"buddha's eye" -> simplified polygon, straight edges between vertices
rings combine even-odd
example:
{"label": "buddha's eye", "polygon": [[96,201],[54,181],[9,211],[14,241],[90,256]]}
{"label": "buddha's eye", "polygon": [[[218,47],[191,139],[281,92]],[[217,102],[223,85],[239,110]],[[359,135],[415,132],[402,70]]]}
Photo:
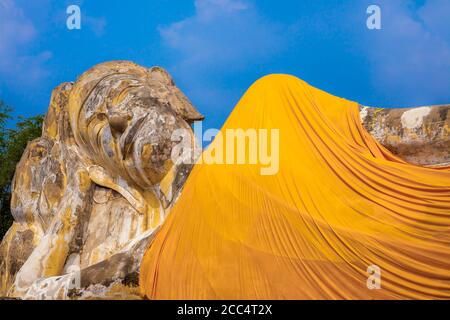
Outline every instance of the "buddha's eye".
{"label": "buddha's eye", "polygon": [[108,116],[108,121],[112,130],[119,134],[123,133],[126,129],[127,128],[130,117],[128,114],[124,113],[110,113]]}

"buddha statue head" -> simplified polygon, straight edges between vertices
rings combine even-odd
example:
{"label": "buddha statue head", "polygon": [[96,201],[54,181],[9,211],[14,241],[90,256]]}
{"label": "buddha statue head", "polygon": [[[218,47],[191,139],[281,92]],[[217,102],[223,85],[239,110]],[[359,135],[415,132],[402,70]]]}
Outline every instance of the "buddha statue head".
{"label": "buddha statue head", "polygon": [[92,166],[90,170],[91,179],[97,183],[117,190],[123,188],[144,192],[155,189],[170,172],[177,172],[171,157],[172,149],[177,142],[172,137],[175,130],[184,129],[191,134],[192,141],[194,141],[194,136],[190,126],[194,121],[203,119],[203,117],[176,86],[168,73],[159,67],[145,68],[127,61],[115,61],[97,65],[86,72],[76,81],[69,96],[68,109],[71,127],[76,143],[87,154]]}

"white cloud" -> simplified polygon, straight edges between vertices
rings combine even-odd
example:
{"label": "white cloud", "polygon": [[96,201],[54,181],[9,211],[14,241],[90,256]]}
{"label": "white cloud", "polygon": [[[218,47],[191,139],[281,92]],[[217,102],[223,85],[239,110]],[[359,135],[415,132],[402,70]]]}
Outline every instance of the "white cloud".
{"label": "white cloud", "polygon": [[272,22],[262,15],[250,1],[242,0],[195,0],[195,14],[180,21],[159,28],[160,35],[169,60],[169,68],[188,95],[199,106],[215,112],[208,112],[207,122],[220,113],[223,118],[233,106],[233,101],[237,101],[242,92],[238,89],[233,89],[233,84],[227,85],[225,90],[223,83],[224,79],[236,77],[253,67],[263,63],[283,51],[286,46],[287,38],[286,26]]}
{"label": "white cloud", "polygon": [[401,104],[416,100],[418,104],[439,103],[445,103],[449,96],[450,80],[450,31],[448,19],[450,15],[450,2],[446,0],[427,0],[423,6],[416,8],[411,1],[381,1],[382,19],[383,30],[379,31],[370,31],[370,41],[367,45],[369,59],[373,65],[373,80],[376,86],[380,91],[393,97],[391,100]]}
{"label": "white cloud", "polygon": [[96,17],[85,15],[83,16],[82,17],[82,23],[88,26],[94,33],[97,37],[101,37],[104,34],[107,23],[105,18],[103,17]]}
{"label": "white cloud", "polygon": [[225,12],[230,13],[244,10],[248,9],[248,5],[242,1],[234,0],[196,0],[195,5],[197,10],[197,14],[199,18],[207,19],[210,18],[214,18],[218,12]]}
{"label": "white cloud", "polygon": [[422,19],[427,30],[435,34],[444,39],[446,39],[447,43],[450,41],[450,1],[446,0],[428,0],[418,11],[418,16]]}
{"label": "white cloud", "polygon": [[283,45],[284,39],[280,27],[268,21],[260,15],[254,6],[247,2],[235,0],[195,0],[196,15],[164,27],[160,27],[160,33],[164,43],[172,52],[175,57],[175,66],[180,69],[195,67],[196,71],[207,71],[211,67],[225,71],[232,71],[243,67],[249,63],[256,63],[278,52]]}
{"label": "white cloud", "polygon": [[27,18],[23,11],[11,0],[0,0],[0,74],[4,80],[13,85],[27,85],[40,80],[45,77],[48,73],[45,67],[45,62],[51,58],[51,52],[47,51],[39,52],[35,54],[28,52],[28,47],[36,40],[38,33],[31,20]]}

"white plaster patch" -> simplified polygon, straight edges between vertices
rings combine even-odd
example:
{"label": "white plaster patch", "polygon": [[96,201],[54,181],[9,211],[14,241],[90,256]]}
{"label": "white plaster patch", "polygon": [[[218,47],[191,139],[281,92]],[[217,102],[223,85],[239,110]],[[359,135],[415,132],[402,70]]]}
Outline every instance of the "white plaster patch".
{"label": "white plaster patch", "polygon": [[68,294],[71,289],[80,289],[81,287],[80,272],[78,268],[75,271],[65,275],[45,278],[41,278],[35,281],[29,288],[23,296],[22,299],[27,300],[64,300],[68,298]]}
{"label": "white plaster patch", "polygon": [[364,106],[360,109],[360,118],[363,123],[368,114],[368,107]]}
{"label": "white plaster patch", "polygon": [[418,128],[422,125],[423,121],[423,120],[431,111],[431,107],[422,107],[418,108],[412,109],[411,110],[404,112],[401,118],[402,127],[410,129],[414,129]]}
{"label": "white plaster patch", "polygon": [[80,261],[81,259],[79,254],[77,253],[72,253],[68,258],[63,270],[63,274],[65,274],[69,273],[76,268],[80,269]]}

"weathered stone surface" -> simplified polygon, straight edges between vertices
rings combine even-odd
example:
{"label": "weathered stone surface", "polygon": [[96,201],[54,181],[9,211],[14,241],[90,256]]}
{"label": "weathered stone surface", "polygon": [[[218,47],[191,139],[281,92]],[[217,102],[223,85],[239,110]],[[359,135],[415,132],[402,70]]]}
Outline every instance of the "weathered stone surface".
{"label": "weathered stone surface", "polygon": [[[139,299],[138,278],[141,259],[155,232],[163,222],[171,207],[175,202],[191,169],[189,165],[172,164],[170,155],[175,143],[171,138],[176,129],[187,129],[194,139],[189,123],[203,118],[174,84],[170,76],[163,69],[156,67],[147,69],[126,61],[115,61],[98,65],[87,71],[74,83],[64,83],[54,89],[41,137],[29,143],[17,167],[13,183],[11,207],[15,222],[0,244],[0,296],[15,297],[26,299]],[[449,129],[450,125],[450,106],[409,109],[381,109],[361,107],[361,116],[364,127],[387,148],[410,162],[426,165],[444,165],[450,161]]]}
{"label": "weathered stone surface", "polygon": [[115,61],[98,65],[87,71],[74,83],[64,83],[54,90],[44,124],[42,136],[28,145],[17,168],[13,183],[11,207],[15,222],[0,245],[0,295],[30,299],[111,298],[137,298],[137,274],[141,258],[154,232],[162,222],[178,195],[190,170],[189,166],[171,163],[171,152],[175,143],[171,138],[173,131],[182,128],[193,134],[189,123],[203,118],[174,84],[167,72],[157,67],[147,69],[127,61]]}
{"label": "weathered stone surface", "polygon": [[377,108],[361,107],[361,117],[364,127],[382,144],[392,152],[406,161],[414,164],[430,166],[443,166],[450,165],[450,105],[442,105],[440,106],[429,106],[416,108],[402,109],[381,109]]}

